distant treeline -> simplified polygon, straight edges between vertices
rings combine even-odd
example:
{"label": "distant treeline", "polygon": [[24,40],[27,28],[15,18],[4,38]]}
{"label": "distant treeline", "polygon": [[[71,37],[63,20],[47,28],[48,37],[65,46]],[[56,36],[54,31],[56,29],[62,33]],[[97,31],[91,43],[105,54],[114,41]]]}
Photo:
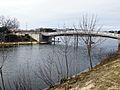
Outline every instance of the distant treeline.
{"label": "distant treeline", "polygon": [[6,35],[5,38],[5,42],[18,42],[31,41],[36,41],[36,40],[32,38],[32,37],[27,34],[23,35],[19,35],[18,37],[18,35],[10,34],[8,35]]}
{"label": "distant treeline", "polygon": [[36,41],[36,40],[32,38],[32,37],[27,34],[23,35],[16,35],[14,34],[9,30],[5,27],[0,27],[0,42],[18,42],[31,41]]}
{"label": "distant treeline", "polygon": [[120,30],[118,31],[110,31],[108,32],[113,33],[120,34]]}

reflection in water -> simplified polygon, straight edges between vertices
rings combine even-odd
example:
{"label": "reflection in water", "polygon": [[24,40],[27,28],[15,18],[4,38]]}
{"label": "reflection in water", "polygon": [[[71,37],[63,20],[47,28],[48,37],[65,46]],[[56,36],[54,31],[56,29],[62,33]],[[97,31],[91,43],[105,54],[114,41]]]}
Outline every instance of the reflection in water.
{"label": "reflection in water", "polygon": [[[15,80],[15,79],[19,74],[20,76],[20,72],[24,72],[25,75],[29,74],[32,80],[32,85],[37,88],[38,87],[40,86],[41,90],[42,89],[46,87],[45,83],[43,83],[43,81],[36,77],[35,72],[37,72],[39,68],[39,66],[41,67],[45,67],[45,64],[51,59],[58,64],[61,63],[62,65],[62,69],[64,74],[65,72],[65,62],[63,53],[62,49],[64,50],[63,44],[60,42],[59,44],[53,45],[32,45],[34,46],[28,45],[21,45],[17,47],[6,48],[5,50],[7,50],[7,59],[5,63],[3,68],[4,76],[4,77],[6,81],[6,86],[8,83],[8,78],[10,82],[11,81]],[[85,47],[83,46],[79,46],[76,53],[73,46],[69,46],[70,49],[69,50],[68,56],[69,64],[69,71],[70,71],[69,75],[72,75],[79,72],[84,70],[88,68],[89,66],[89,62],[86,56],[85,49]],[[101,45],[100,45],[93,50],[94,57],[93,58],[93,64],[96,65],[100,61],[98,56],[103,56],[108,53],[112,51],[110,50],[117,50],[117,40],[114,40],[108,39]],[[56,74],[56,72],[52,78],[57,81],[56,77],[57,78],[58,78]],[[0,52],[0,59],[2,59],[2,52]],[[53,65],[54,70],[56,69],[55,65],[54,67]],[[60,65],[57,67],[61,68]],[[55,71],[52,71],[53,74]]]}

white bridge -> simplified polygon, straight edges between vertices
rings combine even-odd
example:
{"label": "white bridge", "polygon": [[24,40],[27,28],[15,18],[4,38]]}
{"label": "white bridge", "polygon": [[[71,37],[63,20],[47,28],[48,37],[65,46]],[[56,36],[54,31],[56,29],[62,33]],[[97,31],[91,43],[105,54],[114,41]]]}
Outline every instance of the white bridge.
{"label": "white bridge", "polygon": [[104,31],[96,32],[98,31],[93,31],[87,32],[89,31],[84,31],[77,29],[79,30],[69,30],[65,31],[67,30],[61,30],[63,29],[59,30],[56,29],[56,32],[47,32],[33,31],[19,31],[16,33],[21,34],[28,34],[39,42],[48,42],[46,43],[51,42],[52,38],[54,37],[55,38],[57,36],[66,36],[71,35],[69,36],[77,35],[82,37],[83,36],[88,36],[88,35],[96,37],[103,37],[116,39],[120,40],[120,34],[106,32]]}
{"label": "white bridge", "polygon": [[120,39],[120,34],[111,33],[107,32],[99,32],[91,31],[93,32],[83,31],[58,31],[56,32],[47,32],[49,33],[46,32],[40,33],[44,36],[49,36],[47,37],[58,36],[62,36],[73,35],[77,35],[82,36],[89,35],[93,36],[104,37],[116,39]]}

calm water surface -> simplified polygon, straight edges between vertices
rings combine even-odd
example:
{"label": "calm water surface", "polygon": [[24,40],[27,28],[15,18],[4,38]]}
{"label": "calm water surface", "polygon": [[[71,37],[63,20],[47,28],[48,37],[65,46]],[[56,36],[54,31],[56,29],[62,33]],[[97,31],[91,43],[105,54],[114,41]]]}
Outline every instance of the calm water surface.
{"label": "calm water surface", "polygon": [[[11,81],[13,80],[22,72],[26,73],[24,74],[31,73],[33,82],[37,82],[37,84],[33,83],[36,88],[40,86],[41,89],[45,88],[46,86],[43,82],[34,75],[34,72],[36,72],[39,66],[44,67],[44,63],[45,64],[47,59],[51,56],[53,57],[54,51],[55,53],[59,51],[60,51],[63,44],[59,43],[60,44],[52,45],[21,45],[17,47],[6,48],[5,56],[6,54],[7,56],[6,61],[4,65],[3,70],[4,77],[6,81],[6,85],[7,84],[9,79]],[[88,61],[84,50],[84,46],[81,46],[77,49],[80,51],[76,54],[78,54],[76,58],[78,59],[74,60],[75,57],[74,56],[75,53],[72,46],[69,48],[71,48],[68,55],[68,58],[70,62],[69,66],[71,71],[70,71],[72,76],[76,71],[77,73],[86,69],[89,67],[89,61]],[[94,52],[93,62],[95,66],[100,61],[98,55],[105,56],[103,55],[110,53],[108,52],[116,51],[118,47],[118,40],[108,39],[100,45],[95,48],[94,50],[95,54]],[[61,59],[61,64],[62,62],[64,66],[65,61],[63,60],[64,56],[63,57],[62,53],[59,53],[59,55]],[[0,51],[0,58],[2,61],[2,55],[3,55],[2,51]],[[54,57],[57,61],[56,55],[55,57]],[[74,67],[75,66],[77,67]]]}

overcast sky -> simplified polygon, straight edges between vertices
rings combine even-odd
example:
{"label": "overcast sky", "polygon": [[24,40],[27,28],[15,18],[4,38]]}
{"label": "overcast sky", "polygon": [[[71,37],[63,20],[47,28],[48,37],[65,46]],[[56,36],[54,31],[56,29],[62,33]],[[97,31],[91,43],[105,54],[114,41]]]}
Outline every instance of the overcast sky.
{"label": "overcast sky", "polygon": [[16,17],[20,22],[20,28],[26,28],[26,24],[27,24],[27,28],[31,28],[48,27],[61,27],[65,24],[67,26],[72,27],[73,24],[78,24],[80,20],[80,18],[83,14],[87,14],[92,15],[92,14],[97,15],[98,23],[98,25],[102,25],[104,28],[111,29],[120,29],[120,0],[0,0],[0,15],[11,16]]}

